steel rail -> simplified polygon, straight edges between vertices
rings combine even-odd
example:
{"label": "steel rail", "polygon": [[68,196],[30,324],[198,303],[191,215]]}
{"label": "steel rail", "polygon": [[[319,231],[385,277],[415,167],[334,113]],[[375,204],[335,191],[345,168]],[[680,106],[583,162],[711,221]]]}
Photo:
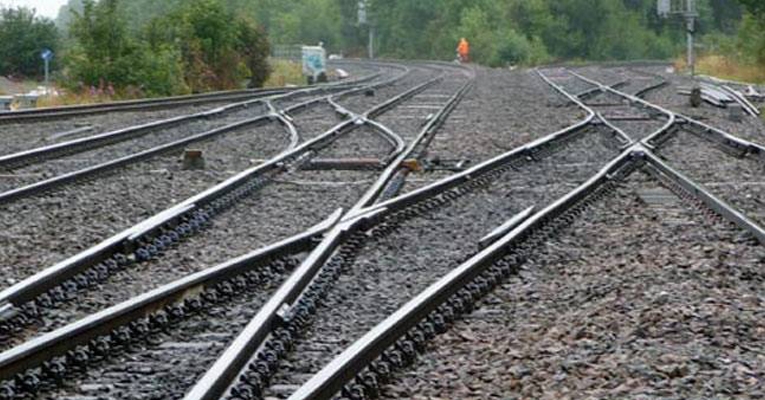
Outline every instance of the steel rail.
{"label": "steel rail", "polygon": [[[765,161],[765,146],[760,145],[740,138],[734,135],[712,126],[687,116],[667,109],[658,105],[646,101],[638,97],[609,88],[607,88],[610,92],[658,111],[666,115],[671,115],[674,123],[690,131],[711,141],[719,143],[740,151],[745,154],[751,154]],[[671,127],[665,130],[660,130],[655,132],[644,139],[640,142],[648,149],[654,150],[658,146],[653,142],[662,142],[667,139],[662,137],[676,130]],[[582,79],[596,84],[600,83],[581,76]]]}
{"label": "steel rail", "polygon": [[0,156],[0,168],[10,168],[20,165],[27,165],[68,155],[75,154],[116,143],[141,137],[161,129],[169,128],[198,120],[216,118],[239,109],[245,109],[258,104],[268,104],[271,100],[287,98],[312,93],[343,89],[343,87],[307,89],[299,91],[293,91],[280,96],[261,98],[226,105],[202,112],[174,117],[158,121],[137,125],[76,139],[6,155]]}
{"label": "steel rail", "polygon": [[[361,229],[368,229],[386,216],[401,210],[428,198],[434,198],[444,191],[471,181],[514,160],[524,158],[537,149],[550,145],[567,138],[588,126],[594,116],[589,114],[586,119],[579,123],[503,155],[426,187],[366,208],[353,208],[333,230],[326,234],[322,242],[301,265],[290,278],[258,313],[206,374],[198,381],[196,386],[186,395],[185,400],[210,400],[220,398],[227,390],[246,364],[262,346],[273,330],[282,320],[282,316],[288,315],[323,265],[337,252],[338,247],[354,233]],[[356,203],[369,202],[367,197]]]}
{"label": "steel rail", "polygon": [[329,400],[342,389],[345,384],[353,378],[416,325],[491,266],[496,261],[506,254],[507,250],[516,243],[523,240],[530,232],[559,215],[595,190],[619,170],[632,161],[635,156],[632,149],[628,149],[588,181],[523,222],[515,229],[450,272],[383,321],[341,354],[289,397],[290,400]]}
{"label": "steel rail", "polygon": [[[343,243],[362,225],[367,225],[387,211],[380,207],[363,212],[362,208],[374,201],[375,196],[379,195],[406,157],[408,152],[403,152],[388,166],[375,183],[344,217],[343,221],[325,235],[324,239],[311,254],[263,307],[192,390],[186,395],[186,399],[212,399],[220,397],[228,388],[254,354],[273,331],[273,327],[278,323],[281,314],[288,313],[290,305],[295,303],[302,295],[322,267],[335,253],[337,248]],[[467,82],[448,102],[442,110],[451,110],[461,99],[470,82]],[[448,113],[440,113],[422,131],[427,132],[441,119],[445,118]],[[416,147],[416,142],[423,140],[423,134],[410,147],[410,152]],[[372,112],[364,115],[377,115]]]}
{"label": "steel rail", "polygon": [[644,155],[646,162],[647,170],[658,176],[663,176],[669,179],[674,183],[678,185],[686,192],[700,200],[708,207],[743,230],[750,232],[761,244],[765,244],[765,230],[757,223],[753,221],[730,205],[703,187],[673,168],[657,156],[647,149],[643,149]]}
{"label": "steel rail", "polygon": [[167,98],[134,100],[96,104],[80,105],[23,110],[0,113],[0,123],[13,123],[87,115],[93,115],[111,112],[130,112],[183,106],[223,101],[236,100],[258,97],[266,97],[306,89],[304,88],[286,88],[284,89],[259,89],[225,92],[220,92],[209,94],[181,96]]}
{"label": "steel rail", "polygon": [[[96,245],[33,275],[22,281],[0,292],[0,310],[4,310],[6,315],[12,315],[15,309],[78,274],[122,251],[132,253],[143,241],[160,230],[177,226],[183,219],[192,214],[203,210],[208,206],[237,194],[238,188],[244,188],[247,183],[284,170],[288,164],[297,162],[355,128],[354,121],[343,121],[323,134],[306,142],[291,150],[286,151],[259,165],[244,171],[188,199],[161,212],[154,216],[118,233]],[[0,313],[0,322],[4,319]]]}
{"label": "steel rail", "polygon": [[175,150],[182,148],[187,145],[211,139],[222,134],[254,125],[266,122],[272,119],[278,119],[291,134],[291,123],[274,115],[265,115],[244,120],[168,143],[146,150],[79,170],[74,171],[25,186],[0,193],[0,204],[6,204],[24,198],[40,194],[64,185],[126,166]]}
{"label": "steel rail", "polygon": [[707,75],[697,75],[696,77],[704,81],[715,84],[721,84],[742,86],[753,87],[760,87],[761,84],[725,79]]}
{"label": "steel rail", "polygon": [[735,99],[734,100],[742,106],[746,112],[755,117],[759,116],[762,112],[748,100],[743,94],[727,85],[723,85],[722,89]]}
{"label": "steel rail", "polygon": [[338,210],[325,221],[304,232],[218,265],[190,275],[116,305],[15,347],[0,354],[0,381],[12,379],[15,375],[40,366],[43,362],[64,354],[69,350],[100,336],[108,334],[116,328],[124,325],[138,318],[145,317],[168,306],[196,295],[217,284],[231,279],[259,266],[263,262],[308,251],[313,245],[315,238],[339,222],[343,210]]}
{"label": "steel rail", "polygon": [[[10,350],[6,354],[7,358],[0,354],[0,370],[4,373],[0,377],[7,378],[40,363],[52,354],[60,354],[75,345],[71,338],[77,337],[76,343],[82,343],[98,335],[106,332],[116,325],[114,321],[124,323],[138,315],[143,315],[149,310],[156,310],[156,304],[167,304],[167,299],[189,291],[189,285],[193,283],[198,286],[202,277],[206,283],[211,282],[210,277],[219,277],[221,269],[227,271],[234,267],[238,268],[243,259],[251,263],[253,254],[259,258],[265,257],[262,249],[243,258],[237,259],[218,267],[198,273],[133,300],[111,308],[84,321],[69,325],[41,339]],[[123,233],[122,237],[116,238],[108,244],[113,245],[126,240],[135,240],[153,230],[170,219],[176,219],[180,215],[198,206],[197,201],[206,197],[209,193],[205,192],[142,223]],[[340,219],[342,212],[338,211],[332,219],[333,224],[324,224],[306,233],[299,235],[300,243],[313,245],[317,235],[325,232]],[[268,249],[267,255],[273,255],[275,249],[281,249],[287,244],[292,245],[296,239],[292,238]],[[0,312],[6,312],[10,302],[0,308]],[[136,303],[140,306],[141,313],[135,314]],[[80,330],[88,327],[87,334]],[[346,125],[353,121],[349,121],[339,125]],[[307,148],[310,142],[301,146]],[[30,281],[40,281],[30,277]],[[312,140],[315,144],[320,138]],[[207,192],[216,192],[215,188]],[[9,360],[4,365],[2,360]],[[301,251],[307,249],[301,246]]]}
{"label": "steel rail", "polygon": [[391,145],[392,149],[390,154],[384,159],[386,160],[382,165],[387,165],[399,154],[405,151],[406,147],[406,143],[402,137],[394,132],[386,126],[379,123],[379,122],[372,120],[366,120],[363,122],[372,127],[374,131],[380,132],[382,137]]}
{"label": "steel rail", "polygon": [[[667,117],[667,121],[664,126],[647,137],[650,138],[659,136],[671,131],[677,120],[676,114],[671,111],[655,105],[644,100],[638,97],[627,94],[605,85],[599,82],[592,80],[572,71],[568,71],[574,76],[581,80],[600,87],[603,90],[628,100],[632,103],[636,103],[660,113]],[[646,138],[641,142],[647,143]]]}

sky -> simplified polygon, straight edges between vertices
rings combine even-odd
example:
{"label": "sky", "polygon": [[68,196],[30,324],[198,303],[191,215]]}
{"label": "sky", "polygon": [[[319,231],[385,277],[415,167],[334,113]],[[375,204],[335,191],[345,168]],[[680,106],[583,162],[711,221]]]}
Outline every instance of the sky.
{"label": "sky", "polygon": [[67,3],[67,0],[0,0],[0,5],[7,6],[25,6],[36,9],[38,14],[46,17],[53,18],[57,17],[59,7]]}

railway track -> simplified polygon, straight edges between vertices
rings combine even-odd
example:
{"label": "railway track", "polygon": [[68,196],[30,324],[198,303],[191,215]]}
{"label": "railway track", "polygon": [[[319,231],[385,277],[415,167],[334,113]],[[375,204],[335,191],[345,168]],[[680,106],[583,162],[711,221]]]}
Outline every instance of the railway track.
{"label": "railway track", "polygon": [[[274,250],[264,256],[258,252],[242,265],[249,269],[271,264],[276,258],[278,266],[268,280],[275,285],[287,275],[295,260],[288,255],[302,253],[310,248],[315,237],[328,228],[322,228],[311,234],[299,233],[309,226],[307,220],[326,214],[327,207],[332,207],[333,198],[342,202],[343,195],[348,200],[361,195],[373,183],[380,185],[374,178],[379,174],[366,171],[304,171],[300,168],[307,165],[305,155],[293,162],[286,172],[273,177],[272,183],[256,194],[263,199],[248,199],[234,205],[234,211],[224,214],[213,221],[212,226],[178,247],[167,248],[157,261],[137,265],[107,281],[98,292],[87,291],[78,295],[78,302],[74,306],[64,305],[60,310],[38,319],[53,323],[44,327],[36,326],[35,331],[50,330],[76,317],[90,314],[89,319],[107,305],[146,291],[146,285],[139,280],[133,281],[137,273],[161,281],[182,277],[198,268],[196,274],[208,276],[199,288],[213,287],[220,274],[211,273],[212,259],[222,261],[244,253],[255,246],[252,242],[259,243],[268,242],[267,236],[272,242],[285,232],[255,232],[247,222],[251,221],[277,227],[277,220],[284,222],[284,217],[298,219],[284,230],[298,235],[273,246]],[[337,152],[361,140],[367,146],[370,139],[380,140],[381,135],[363,135],[364,126],[353,131],[348,131],[329,142],[325,141],[316,146],[304,147],[310,149],[310,158],[320,159],[344,154]],[[399,95],[389,99],[366,115],[375,115],[394,111],[397,104],[415,94],[432,83],[410,87],[399,89]],[[247,316],[245,309],[257,310],[259,297],[267,295],[260,290],[251,297],[223,305],[220,312],[224,314],[234,312],[243,319]],[[162,305],[182,292],[188,292],[186,288],[168,295],[162,301]],[[377,158],[391,157],[391,144],[387,142],[386,152]],[[175,285],[183,286],[182,280],[168,283],[165,288]],[[11,387],[22,388],[25,384],[21,381],[12,383]],[[255,214],[244,216],[241,211],[236,214],[237,207],[248,214],[256,208]],[[286,254],[287,258],[273,256],[277,250]],[[74,327],[75,323],[61,327],[57,332]],[[9,354],[31,342],[26,342],[5,354]],[[285,201],[291,197],[295,204],[285,205]],[[214,228],[219,221],[224,230]],[[228,243],[224,248],[219,248],[218,243]],[[330,183],[339,179],[343,180],[342,184]],[[236,237],[242,244],[231,243]],[[125,303],[139,301],[134,297]],[[292,195],[287,187],[294,187]],[[21,342],[23,334],[15,338]],[[176,352],[188,348],[181,346]],[[160,282],[152,281],[152,287]],[[340,193],[345,191],[351,196]],[[236,285],[240,289],[245,285]],[[186,330],[177,330],[181,334]],[[212,250],[213,255],[206,254]]]}
{"label": "railway track", "polygon": [[[555,84],[562,83],[562,89],[582,100],[584,107],[596,114],[601,121],[612,129],[621,132],[627,146],[633,142],[639,141],[660,130],[666,130],[674,124],[674,116],[639,103],[626,101],[623,97],[608,91],[601,90],[600,86],[594,82],[580,79],[581,76],[564,69],[556,71],[551,74],[545,72],[546,78]],[[630,84],[631,80],[623,79],[619,74],[601,83],[618,88]],[[660,84],[653,83],[647,86],[641,85],[637,92],[655,88]],[[590,86],[582,86],[582,82]]]}
{"label": "railway track", "polygon": [[[59,177],[70,175],[80,176],[89,174],[88,169],[103,170],[120,166],[142,158],[143,154],[151,155],[172,150],[201,141],[210,139],[225,133],[259,123],[267,119],[281,118],[274,105],[279,100],[278,106],[289,109],[300,104],[312,104],[332,95],[333,90],[320,88],[296,92],[281,96],[235,103],[204,112],[129,127],[110,132],[82,138],[0,157],[0,164],[8,171],[2,181],[4,191],[17,190],[11,195],[0,194],[0,199],[14,199],[26,193],[35,193],[50,187],[55,187],[60,181]],[[352,85],[345,93],[355,90]],[[285,125],[290,125],[288,121],[281,119]],[[388,84],[384,81],[376,84]]]}
{"label": "railway track", "polygon": [[[286,126],[291,137],[291,149],[300,142],[300,138],[286,114],[296,112],[324,100],[333,93],[326,94],[306,100],[302,98],[306,95],[297,93],[287,109],[276,109],[271,100],[257,101],[266,112],[205,131],[191,134],[173,141],[167,141],[155,147],[150,147],[152,142],[142,145],[144,138],[140,137],[129,142],[117,144],[118,150],[110,147],[96,149],[97,160],[83,159],[83,154],[72,156],[69,165],[61,160],[51,160],[47,165],[55,176],[46,176],[46,171],[39,172],[40,166],[34,166],[30,174],[4,174],[5,180],[11,182],[11,186],[17,182],[33,183],[14,188],[0,194],[0,204],[39,194],[70,183],[86,179],[164,154],[176,151],[199,142],[214,139],[223,135],[271,120],[277,120]],[[23,159],[41,152],[47,157],[57,158],[56,151],[49,152],[50,148],[43,148],[24,155]],[[375,81],[367,85],[373,87],[390,85],[401,77]],[[76,140],[71,144],[62,144],[66,149],[73,145],[75,153],[84,150]],[[348,95],[363,90],[366,86],[362,86],[340,92],[341,95]],[[100,137],[96,140],[86,139],[85,147],[102,145]],[[183,133],[184,129],[172,130],[163,134],[171,136]],[[240,104],[223,107],[230,110],[245,107]],[[136,146],[145,150],[132,153]],[[229,111],[215,110],[215,115]],[[117,134],[119,141],[128,140]],[[6,159],[16,159],[16,156],[10,156]],[[87,167],[78,170],[84,163]],[[99,164],[98,160],[108,160]],[[130,128],[126,132],[130,132],[134,129]],[[105,136],[112,136],[111,132]]]}
{"label": "railway track", "polygon": [[[366,87],[321,101],[267,102],[265,106],[293,131],[294,148],[125,232],[139,241],[119,236],[0,294],[0,315],[5,316],[8,345],[0,361],[0,398],[183,398],[187,400],[283,398],[320,400],[340,397],[347,400],[430,396],[452,398],[564,395],[581,390],[594,396],[619,395],[643,388],[646,395],[705,395],[725,389],[731,396],[756,390],[756,353],[742,355],[725,343],[743,343],[755,349],[763,311],[758,292],[762,278],[754,266],[738,266],[761,259],[765,234],[754,212],[730,198],[723,191],[704,179],[732,179],[737,171],[753,175],[762,150],[756,145],[634,96],[662,89],[661,79],[646,73],[636,84],[623,69],[601,83],[569,70],[546,70],[538,76],[585,117],[575,124],[472,166],[465,164],[435,183],[414,186],[406,180],[423,165],[428,168],[430,147],[448,117],[473,84],[475,72],[438,64],[413,64],[401,79],[373,91]],[[750,167],[735,164],[707,175],[682,148],[692,142],[685,135],[695,136],[694,150],[720,163],[744,160]],[[47,305],[49,284],[63,276],[78,290],[63,290],[77,301]],[[169,233],[202,229],[173,247],[161,243]],[[729,367],[700,360],[710,342]],[[509,363],[504,355],[512,355],[507,376],[495,377],[485,362]],[[105,270],[108,276],[96,290],[83,290],[88,278]],[[120,271],[121,254],[145,260]],[[604,371],[621,384],[603,389]],[[746,328],[719,331],[710,326],[742,324]],[[611,328],[624,320],[630,325],[614,334]],[[680,248],[672,247],[676,236],[684,239]],[[265,232],[252,226],[269,226],[277,232]],[[315,121],[329,129],[318,135]],[[489,338],[506,337],[500,346]],[[553,368],[563,358],[567,368]]]}
{"label": "railway track", "polygon": [[[590,204],[598,201],[614,190],[615,186],[639,169],[646,171],[689,203],[704,210],[705,216],[715,214],[718,221],[725,218],[737,225],[738,235],[754,243],[762,238],[762,229],[694,183],[676,172],[653,154],[642,142],[633,145],[588,181],[520,224],[492,245],[455,268],[370,330],[328,364],[307,381],[292,388],[299,387],[289,399],[328,399],[342,392],[343,398],[354,399],[378,398],[383,383],[390,378],[391,371],[413,362],[418,351],[424,351],[428,339],[440,331],[458,314],[472,311],[472,302],[488,293],[505,277],[534,260],[536,248],[585,213]],[[674,123],[662,125],[649,139],[666,134]],[[257,381],[252,374],[242,378],[242,382]],[[478,398],[487,395],[485,391],[471,394]],[[336,334],[337,330],[325,331],[325,335]],[[518,221],[514,218],[507,221],[517,225]],[[266,357],[259,359],[261,363],[269,361]],[[599,85],[599,90],[607,91],[605,87]],[[670,122],[675,115],[669,114]]]}
{"label": "railway track", "polygon": [[[352,260],[345,264],[337,282],[328,292],[316,312],[316,321],[294,342],[295,351],[289,355],[271,380],[272,384],[265,396],[281,397],[304,382],[307,374],[315,373],[342,349],[357,339],[405,302],[452,268],[454,264],[474,254],[481,247],[477,239],[484,237],[497,227],[496,221],[506,220],[528,208],[547,203],[576,186],[598,169],[601,160],[609,159],[617,153],[618,144],[600,132],[584,132],[579,140],[574,139],[566,144],[567,150],[546,157],[541,156],[537,163],[516,163],[513,170],[498,176],[484,188],[460,197],[455,191],[447,192],[454,196],[453,203],[419,215],[406,215],[408,209],[382,223],[385,227],[366,233],[373,238],[364,241]],[[344,252],[347,247],[340,247],[339,252]],[[422,243],[427,243],[427,249],[422,248]]]}
{"label": "railway track", "polygon": [[[667,73],[663,68],[647,70],[648,73],[660,76],[669,84],[640,96],[652,103],[663,107],[676,113],[684,115],[727,132],[731,133],[742,139],[750,141],[761,145],[765,144],[762,138],[765,133],[765,125],[760,118],[744,114],[739,118],[732,117],[730,108],[718,108],[704,102],[699,108],[690,107],[688,96],[678,94],[681,88],[688,88],[699,84],[699,80],[691,80],[687,77]],[[764,103],[754,103],[761,108]],[[746,90],[738,86],[738,89]]]}
{"label": "railway track", "polygon": [[[165,110],[190,106],[199,106],[218,103],[229,103],[261,97],[268,97],[306,89],[306,87],[296,87],[298,88],[252,89],[226,91],[171,97],[124,101],[105,103],[24,110],[4,113],[0,117],[0,122],[7,128],[14,124],[25,125],[28,129],[30,124],[43,124],[44,130],[63,132],[78,127],[77,124],[70,125],[45,125],[45,121],[54,120],[59,124],[66,120],[75,118],[79,119],[102,114],[107,114],[107,120],[87,121],[99,126],[98,122],[115,127],[108,120],[126,112],[139,115],[141,120],[147,118],[144,112],[150,115],[159,110]],[[342,62],[338,64],[356,74],[361,75],[378,72],[383,64],[379,63],[370,63],[366,64]]]}
{"label": "railway track", "polygon": [[380,387],[380,398],[553,398],[573,395],[603,398],[633,396],[675,398],[753,395],[762,390],[756,379],[761,361],[757,353],[740,349],[757,349],[762,345],[754,332],[761,328],[765,310],[759,286],[764,276],[757,266],[764,253],[761,245],[753,245],[737,227],[709,216],[710,210],[693,206],[648,174],[639,171],[613,186],[612,191],[577,217],[571,215],[549,240],[541,243],[509,279],[475,305],[475,311],[456,321],[450,331],[437,338],[411,368]]}
{"label": "railway track", "polygon": [[[68,227],[72,230],[61,236],[53,236],[58,239],[49,245],[42,245],[33,240],[28,242],[22,241],[15,241],[9,244],[8,251],[22,262],[30,254],[40,253],[45,254],[48,248],[48,256],[60,260],[62,249],[70,254],[72,253],[72,248],[77,249],[78,244],[87,239],[89,243],[98,243],[98,241],[113,234],[119,237],[122,233],[119,231],[126,228],[135,223],[143,218],[149,218],[154,214],[160,212],[165,209],[168,205],[176,203],[190,196],[189,191],[192,194],[199,193],[203,189],[208,188],[225,179],[238,172],[245,171],[245,178],[253,179],[257,182],[262,178],[255,176],[251,178],[248,176],[260,171],[257,163],[253,164],[249,157],[256,155],[251,153],[249,148],[245,147],[246,141],[241,141],[242,137],[235,137],[232,139],[240,139],[238,144],[236,140],[226,142],[230,144],[227,149],[221,149],[220,155],[232,155],[235,162],[231,162],[222,165],[217,174],[200,174],[201,178],[192,179],[192,182],[197,181],[197,186],[183,187],[183,192],[170,193],[173,197],[171,202],[153,204],[145,209],[139,208],[130,203],[125,203],[123,207],[118,206],[105,210],[111,214],[106,216],[107,224],[110,222],[108,231],[103,229],[103,221],[94,220],[89,224],[75,224]],[[63,214],[54,209],[48,212],[53,215],[57,218],[49,223],[60,225],[65,219],[74,220],[78,217],[88,220],[87,215],[78,215],[79,212],[92,212],[93,208],[88,208],[82,209],[78,208],[70,215]],[[30,237],[34,238],[37,232],[37,228],[35,224],[25,223],[23,218],[29,215],[25,213],[20,215],[21,219],[18,224],[10,224],[9,228],[16,229],[15,233],[21,230],[20,234],[25,234]],[[32,259],[32,264],[25,268],[19,265],[15,265],[13,271],[14,275],[7,277],[12,279],[21,280],[21,277],[30,275],[39,270],[40,266],[46,264],[38,264]],[[93,190],[100,190],[100,192],[108,194],[114,193],[114,201],[117,202],[124,200],[124,194],[120,191],[114,190],[121,188],[108,185],[104,187],[103,182],[99,182],[93,186]],[[320,154],[323,152],[328,152],[337,147],[329,141],[326,143],[319,143],[318,141],[316,146],[310,146],[306,148],[318,150]],[[177,160],[164,158],[164,162],[160,159],[162,170],[178,171]],[[173,188],[174,181],[170,180],[163,186],[156,185],[153,189],[157,193],[161,195],[160,200],[166,196],[165,190],[169,187]],[[250,137],[249,141],[261,146],[260,150],[265,150],[269,146],[263,146],[262,138],[256,137]],[[195,204],[199,201],[200,196],[196,196],[185,203],[187,204]],[[139,261],[144,258],[150,258],[151,254],[147,254],[142,251],[140,257],[136,255]],[[143,174],[147,172],[145,169],[141,168],[131,171],[137,174]],[[125,211],[134,211],[142,212],[140,215],[125,213]],[[99,195],[92,198],[97,202],[104,201]],[[245,155],[249,156],[242,159],[236,159],[237,154]],[[128,255],[138,250],[126,248]],[[228,185],[224,182],[218,189],[226,189]],[[120,180],[127,177],[123,174],[114,178]],[[330,145],[329,149],[322,152],[322,146]],[[266,171],[265,176],[269,176],[279,171],[270,172]],[[353,139],[340,138],[350,142],[345,144],[349,146]],[[275,146],[271,146],[272,150],[281,150],[282,148]],[[151,168],[157,167],[156,163],[148,165]],[[143,193],[132,191],[138,196],[142,196]],[[34,246],[30,248],[20,248],[17,246]],[[206,197],[210,197],[210,194],[201,196],[202,200]],[[181,204],[179,209],[182,210],[187,207]],[[219,190],[213,189],[212,194],[216,193]],[[331,131],[326,135],[331,135],[335,131]],[[143,245],[144,247],[152,242],[151,241]],[[238,212],[243,212],[247,209],[242,209]],[[64,247],[69,243],[70,248]],[[59,196],[54,198],[62,199]],[[26,231],[22,229],[26,226]],[[185,175],[191,175],[190,172]],[[174,197],[183,195],[183,197]],[[215,167],[215,163],[211,166]],[[214,168],[212,172],[216,172]],[[131,241],[135,242],[135,238]],[[178,218],[174,216],[173,219]]]}
{"label": "railway track", "polygon": [[[401,396],[433,396],[481,398],[514,394],[531,396],[570,393],[577,383],[594,395],[605,395],[609,392],[597,392],[597,381],[583,383],[577,376],[597,375],[597,368],[627,368],[631,364],[630,351],[596,341],[579,342],[611,331],[606,341],[631,343],[629,329],[616,339],[609,326],[576,324],[573,318],[598,318],[598,307],[615,297],[618,304],[631,296],[616,295],[623,283],[625,292],[646,289],[629,287],[637,275],[657,276],[659,267],[663,273],[678,275],[695,263],[673,253],[659,252],[651,245],[672,238],[671,231],[660,235],[650,235],[650,228],[638,235],[624,227],[632,223],[654,224],[662,229],[671,226],[689,236],[700,235],[698,225],[709,222],[725,227],[722,234],[710,233],[709,238],[727,237],[707,253],[697,251],[702,246],[711,247],[705,239],[699,237],[684,249],[702,260],[714,259],[714,251],[729,253],[730,245],[737,244],[741,256],[753,260],[762,252],[751,234],[723,220],[715,211],[720,205],[683,188],[682,178],[660,170],[661,164],[638,144],[626,152],[586,183],[529,219],[493,245],[460,265],[407,303],[350,346],[294,393],[289,399],[330,399],[341,392],[344,399],[365,399]],[[647,202],[658,204],[660,218],[646,217],[634,205],[634,188],[626,182],[641,168],[652,176],[652,184],[636,188]],[[631,192],[632,207],[603,216],[591,210],[592,205],[611,200],[613,192],[624,188]],[[501,379],[494,378],[486,362],[507,355],[529,355],[528,366],[520,362]],[[588,351],[589,359],[613,355],[615,364],[601,364],[581,370],[574,367],[560,369],[561,356],[587,363],[588,358],[575,356]],[[460,358],[465,371],[474,372],[456,380],[433,382],[431,371],[436,368],[448,378],[461,373],[449,368]],[[528,318],[530,323],[555,320],[560,317],[561,326],[541,325],[536,336],[523,324],[507,326],[507,321]],[[465,342],[460,346],[433,348],[427,341],[445,331],[454,320],[458,330],[436,340],[436,344]],[[499,328],[517,335],[498,345],[496,341],[485,342]],[[415,373],[395,373],[416,360],[418,352],[427,352]],[[620,251],[625,243],[619,241],[625,234],[644,251],[636,252]],[[658,354],[663,350],[650,347],[663,339],[660,331],[652,343],[638,339],[639,344]],[[532,302],[550,309],[541,316],[523,305]],[[695,225],[686,222],[688,208],[699,208]],[[681,263],[658,267],[650,261],[658,259],[666,262],[668,258]],[[511,349],[515,352],[480,352],[488,346]],[[492,306],[513,310],[509,315],[491,313]],[[554,289],[545,286],[544,277],[554,276]],[[717,279],[696,270],[690,274],[707,279]],[[518,302],[499,305],[497,298],[508,298]],[[704,300],[707,288],[690,297]],[[621,313],[635,304],[636,300],[617,308]],[[496,293],[483,303],[474,303],[491,292]],[[657,295],[668,297],[667,293],[641,293],[646,297]],[[656,361],[642,352],[640,360]],[[656,333],[663,325],[654,318]],[[675,324],[673,332],[688,332]],[[750,326],[754,327],[756,319],[748,316]],[[702,267],[720,271],[715,264]],[[623,316],[634,322],[635,313]],[[535,344],[524,345],[533,335]],[[606,317],[605,323],[623,315]],[[555,254],[556,264],[546,254]],[[643,264],[652,271],[634,267]],[[657,372],[640,378],[655,378]],[[699,320],[702,330],[708,321]],[[752,269],[741,273],[751,277]],[[720,334],[727,340],[732,340],[730,335]],[[628,219],[619,225],[619,217]],[[611,285],[597,285],[604,280]],[[671,364],[664,371],[673,372]],[[510,337],[503,332],[499,337]]]}
{"label": "railway track", "polygon": [[[199,132],[215,125],[215,120],[232,120],[231,114],[246,113],[248,106],[263,107],[270,101],[275,103],[286,104],[294,100],[336,91],[354,84],[362,84],[379,77],[382,72],[378,70],[350,81],[334,83],[318,88],[298,88],[293,90],[255,91],[256,95],[227,97],[223,96],[213,97],[216,101],[189,106],[184,102],[171,108],[150,109],[146,111],[135,111],[130,106],[124,111],[112,111],[105,114],[97,112],[102,108],[99,104],[93,109],[86,107],[72,115],[66,114],[40,121],[23,119],[15,123],[4,123],[0,136],[6,145],[0,163],[3,168],[21,167],[51,159],[84,152],[113,144],[163,133],[187,125],[188,132]],[[21,112],[21,115],[35,115],[39,111]],[[16,112],[3,115],[11,120]]]}
{"label": "railway track", "polygon": [[[762,205],[759,201],[758,184],[755,177],[757,169],[761,168],[765,149],[761,146],[744,140],[687,116],[682,115],[611,89],[610,93],[623,99],[667,116],[669,121],[666,127],[643,139],[643,143],[652,148],[656,154],[666,160],[671,168],[676,167],[680,170],[676,173],[687,175],[692,180],[716,196],[745,217],[750,225],[762,225]],[[580,75],[580,78],[594,84],[598,83]],[[714,162],[714,167],[710,168],[710,161]]]}
{"label": "railway track", "polygon": [[[588,120],[572,129],[556,133],[535,144],[482,164],[437,185],[382,203],[358,215],[362,222],[337,228],[342,235],[329,235],[262,310],[194,390],[188,395],[188,399],[215,398],[225,391],[250,351],[261,349],[248,368],[254,375],[247,373],[230,389],[229,396],[247,397],[241,393],[284,396],[309,374],[315,371],[337,351],[384,317],[391,310],[446,271],[455,263],[479,250],[479,234],[486,235],[494,229],[499,215],[510,216],[506,203],[495,205],[495,213],[483,216],[479,209],[503,199],[517,197],[525,205],[544,200],[545,189],[534,190],[524,170],[536,172],[549,165],[568,161],[568,166],[549,174],[550,185],[565,193],[567,184],[573,186],[596,170],[605,153],[596,152],[592,160],[565,158],[576,153],[559,150],[568,147],[599,149],[606,153],[619,154],[613,134],[604,135],[597,130],[582,129]],[[280,314],[281,324],[268,317],[274,307],[284,303],[294,305]],[[425,242],[436,250],[427,257],[416,244]],[[514,181],[492,189],[492,182],[502,182],[509,176],[517,176]],[[465,226],[465,219],[454,219],[455,214],[467,218],[481,218],[479,222]],[[273,329],[280,325],[292,333],[288,339]],[[297,349],[294,353],[274,351],[283,347]],[[304,328],[315,312],[315,325]],[[372,224],[378,228],[364,229],[364,224]],[[351,310],[353,318],[344,313],[338,310]],[[331,332],[331,339],[323,337]]]}

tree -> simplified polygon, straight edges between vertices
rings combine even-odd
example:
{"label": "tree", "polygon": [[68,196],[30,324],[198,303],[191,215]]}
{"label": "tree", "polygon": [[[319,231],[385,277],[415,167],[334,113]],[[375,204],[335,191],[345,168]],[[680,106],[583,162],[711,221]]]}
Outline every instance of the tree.
{"label": "tree", "polygon": [[68,0],[67,4],[61,6],[58,13],[57,17],[55,21],[57,28],[66,36],[68,33],[69,26],[72,22],[73,12],[82,13],[84,7],[83,0]]}
{"label": "tree", "polygon": [[140,44],[128,35],[127,25],[120,12],[118,0],[101,0],[97,3],[93,0],[84,0],[82,13],[73,12],[73,19],[70,25],[70,34],[74,42],[67,56],[67,82],[75,89],[110,86],[123,91],[137,91],[147,96],[173,94],[187,91],[183,78],[183,72],[179,53],[171,47],[163,46],[151,48],[144,44]]}
{"label": "tree", "polygon": [[765,2],[758,0],[737,0],[746,7],[749,12],[758,17],[765,17]]}
{"label": "tree", "polygon": [[253,88],[262,87],[268,78],[271,72],[267,57],[270,52],[270,45],[264,31],[256,26],[254,22],[244,19],[239,19],[237,29],[237,47],[241,52],[243,56],[250,73],[250,79],[247,87]]}
{"label": "tree", "polygon": [[157,18],[148,25],[147,35],[149,43],[165,43],[177,46],[182,56],[186,84],[195,92],[237,88],[247,79],[249,86],[262,86],[271,71],[267,65],[267,59],[270,49],[267,38],[262,30],[258,29],[253,21],[244,17],[237,17],[225,7],[224,3],[219,0],[192,0],[180,5],[165,16]]}
{"label": "tree", "polygon": [[36,77],[40,77],[44,73],[43,62],[40,57],[42,50],[47,48],[57,52],[58,46],[58,32],[52,20],[35,16],[35,10],[22,7],[17,8],[0,8],[0,74],[5,75],[9,74]]}

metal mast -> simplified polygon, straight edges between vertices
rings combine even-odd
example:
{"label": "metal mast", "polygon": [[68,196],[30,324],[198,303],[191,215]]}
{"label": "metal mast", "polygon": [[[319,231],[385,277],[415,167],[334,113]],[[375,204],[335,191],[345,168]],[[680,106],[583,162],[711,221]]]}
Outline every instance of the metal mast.
{"label": "metal mast", "polygon": [[696,21],[699,16],[696,5],[696,0],[658,0],[658,14],[662,17],[666,17],[671,14],[676,15],[680,15],[684,17],[686,21],[687,41],[687,63],[691,76],[695,76],[695,37]]}

